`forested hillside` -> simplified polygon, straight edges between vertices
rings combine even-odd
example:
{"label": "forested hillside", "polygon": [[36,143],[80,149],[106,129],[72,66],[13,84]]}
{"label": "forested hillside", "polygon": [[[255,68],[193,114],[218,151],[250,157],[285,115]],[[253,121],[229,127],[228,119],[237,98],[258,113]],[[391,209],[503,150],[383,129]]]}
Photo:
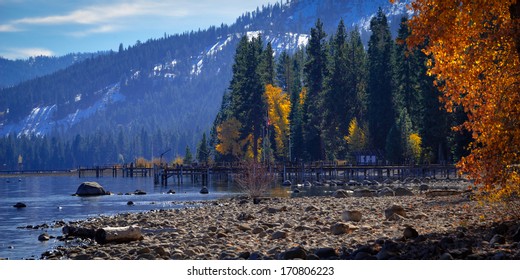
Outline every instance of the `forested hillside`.
{"label": "forested hillside", "polygon": [[[297,50],[307,45],[310,37],[309,31],[318,18],[324,19],[323,29],[328,35],[333,33],[339,21],[343,18],[348,32],[359,26],[361,42],[367,42],[370,33],[368,22],[380,6],[391,21],[390,28],[396,34],[399,19],[405,12],[404,5],[392,6],[385,0],[371,1],[322,1],[308,0],[278,3],[245,13],[232,25],[223,25],[202,30],[169,35],[128,46],[120,45],[118,50],[89,58],[46,76],[27,81],[15,86],[0,90],[0,134],[5,136],[0,142],[0,156],[3,168],[12,169],[17,167],[18,156],[23,155],[25,169],[73,168],[82,165],[108,164],[118,162],[129,162],[141,157],[151,160],[167,149],[172,149],[165,159],[172,160],[178,155],[183,156],[188,146],[194,152],[204,132],[209,134],[224,94],[229,88],[233,71],[232,66],[236,48],[244,35],[250,38],[262,34],[262,49],[270,42],[275,60],[282,56],[291,61],[296,57],[300,57],[299,71],[303,71],[305,53]],[[298,95],[301,86],[290,80],[294,89],[292,95]],[[302,138],[293,140],[295,147]],[[315,124],[312,129],[320,128]],[[345,155],[344,151],[337,156]],[[311,133],[306,130],[301,133]]]}
{"label": "forested hillside", "polygon": [[358,155],[370,155],[378,159],[371,164],[406,164],[454,162],[464,155],[468,137],[459,132],[454,132],[449,128],[464,121],[458,114],[449,114],[441,110],[440,95],[427,71],[428,58],[419,49],[409,50],[405,42],[410,33],[406,17],[402,19],[397,39],[392,39],[386,15],[380,10],[370,23],[371,33],[367,51],[363,46],[359,30],[347,31],[342,20],[333,34],[327,35],[319,18],[310,32],[310,37],[307,47],[293,55],[283,53],[275,64],[270,43],[264,47],[261,36],[250,38],[244,36],[237,47],[229,91],[224,97],[221,109],[214,123],[211,141],[218,161],[231,161],[249,158],[271,162],[276,161],[298,161],[345,160],[356,165]]}

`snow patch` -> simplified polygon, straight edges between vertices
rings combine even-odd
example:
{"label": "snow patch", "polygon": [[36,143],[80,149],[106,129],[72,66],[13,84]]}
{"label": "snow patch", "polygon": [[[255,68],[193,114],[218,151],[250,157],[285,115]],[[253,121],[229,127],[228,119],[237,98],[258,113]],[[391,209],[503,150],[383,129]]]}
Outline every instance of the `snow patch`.
{"label": "snow patch", "polygon": [[[125,96],[120,93],[120,86],[118,82],[102,90],[104,93],[101,99],[96,102],[92,105],[84,109],[78,109],[73,113],[68,115],[62,119],[56,120],[55,115],[58,109],[58,105],[40,106],[33,108],[28,116],[18,123],[5,125],[0,124],[0,135],[7,135],[14,134],[18,137],[25,136],[33,136],[42,137],[52,132],[56,127],[65,128],[65,129],[69,128],[99,111],[105,109],[108,105],[125,100]],[[82,99],[79,94],[79,100],[77,102]],[[78,94],[75,99],[77,101]]]}

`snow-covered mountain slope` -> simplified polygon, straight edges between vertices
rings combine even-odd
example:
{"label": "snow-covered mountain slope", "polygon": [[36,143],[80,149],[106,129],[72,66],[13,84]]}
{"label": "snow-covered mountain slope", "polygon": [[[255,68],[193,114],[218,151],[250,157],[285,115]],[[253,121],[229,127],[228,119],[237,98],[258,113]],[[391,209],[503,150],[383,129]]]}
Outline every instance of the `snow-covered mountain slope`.
{"label": "snow-covered mountain slope", "polygon": [[114,125],[130,129],[139,125],[166,130],[177,129],[188,139],[196,139],[209,128],[219,107],[222,95],[229,85],[235,47],[242,36],[256,36],[261,33],[264,42],[271,42],[276,55],[284,51],[292,52],[308,43],[310,30],[320,18],[328,35],[334,33],[341,18],[349,28],[359,27],[366,43],[368,39],[370,18],[382,7],[388,17],[395,34],[401,16],[407,13],[404,2],[393,6],[386,0],[365,1],[361,0],[294,0],[282,5],[269,6],[251,13],[246,13],[231,25],[154,40],[131,47],[119,54],[111,53],[78,63],[56,75],[43,78],[27,85],[13,88],[0,93],[0,136],[11,134],[19,136],[24,135],[44,136],[58,130],[62,136],[68,133],[85,133],[96,130],[113,130]]}

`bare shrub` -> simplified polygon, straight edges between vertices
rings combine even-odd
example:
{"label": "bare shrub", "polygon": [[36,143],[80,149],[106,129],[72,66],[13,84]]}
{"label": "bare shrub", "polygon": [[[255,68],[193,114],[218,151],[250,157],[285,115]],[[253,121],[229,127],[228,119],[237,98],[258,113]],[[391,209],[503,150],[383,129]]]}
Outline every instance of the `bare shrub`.
{"label": "bare shrub", "polygon": [[274,183],[276,179],[276,174],[269,171],[268,167],[264,164],[257,162],[253,160],[248,160],[240,163],[240,171],[239,176],[235,178],[235,179],[239,186],[242,191],[248,194],[251,198],[256,199],[266,194],[266,193],[271,187]]}

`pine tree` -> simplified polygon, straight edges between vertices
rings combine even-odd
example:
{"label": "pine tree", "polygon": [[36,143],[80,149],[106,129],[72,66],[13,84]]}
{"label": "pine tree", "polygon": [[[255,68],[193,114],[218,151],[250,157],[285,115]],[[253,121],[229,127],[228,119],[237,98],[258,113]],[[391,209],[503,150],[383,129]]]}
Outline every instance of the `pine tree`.
{"label": "pine tree", "polygon": [[[345,147],[343,139],[348,132],[347,121],[353,117],[349,113],[353,106],[356,98],[355,94],[355,90],[350,90],[353,83],[348,79],[353,77],[350,74],[350,63],[348,53],[347,35],[343,20],[339,23],[335,36],[331,38],[329,75],[326,78],[325,82],[326,86],[323,99],[323,117],[322,121],[323,133],[323,140],[326,152],[327,159],[332,160],[345,157]],[[353,96],[347,96],[348,92]]]}
{"label": "pine tree", "polygon": [[274,85],[275,83],[275,68],[274,53],[272,47],[271,42],[268,42],[266,47],[263,51],[261,55],[261,60],[259,66],[260,75],[262,79],[263,84],[265,85],[269,84]]}
{"label": "pine tree", "polygon": [[361,39],[361,35],[357,27],[351,31],[348,44],[348,53],[350,64],[350,71],[348,71],[349,79],[349,85],[347,93],[348,98],[351,99],[353,104],[349,111],[352,116],[360,120],[366,119],[367,101],[368,66],[367,55],[363,43]]}
{"label": "pine tree", "polygon": [[185,157],[184,155],[183,163],[189,165],[191,164],[193,160],[193,156],[191,152],[191,150],[189,146],[190,145],[187,145],[185,151]]}
{"label": "pine tree", "polygon": [[326,34],[323,30],[323,23],[318,19],[314,28],[311,29],[311,36],[307,48],[307,58],[304,71],[305,73],[305,81],[307,89],[307,93],[302,112],[303,122],[303,135],[306,158],[313,161],[324,159],[324,149],[321,132],[321,122],[322,96],[324,80],[327,74],[327,57],[326,53],[327,49],[326,38]]}
{"label": "pine tree", "polygon": [[372,33],[369,42],[368,56],[369,64],[368,99],[368,122],[370,133],[372,147],[379,149],[385,149],[387,136],[395,120],[392,98],[392,88],[393,66],[392,64],[394,47],[389,28],[386,16],[380,8],[378,13],[371,21],[370,25]]}
{"label": "pine tree", "polygon": [[263,50],[261,37],[256,38],[252,38],[250,42],[245,35],[239,43],[235,57],[235,63],[233,66],[233,76],[230,87],[232,102],[232,112],[242,126],[241,136],[240,139],[246,141],[243,146],[245,151],[250,149],[255,160],[258,158],[258,140],[262,137],[262,133],[265,128],[266,114],[266,107],[264,97],[264,86],[258,69],[260,63]]}
{"label": "pine tree", "polygon": [[206,137],[206,133],[204,132],[201,140],[197,148],[197,154],[196,156],[199,163],[208,164],[208,161],[210,154]]}

